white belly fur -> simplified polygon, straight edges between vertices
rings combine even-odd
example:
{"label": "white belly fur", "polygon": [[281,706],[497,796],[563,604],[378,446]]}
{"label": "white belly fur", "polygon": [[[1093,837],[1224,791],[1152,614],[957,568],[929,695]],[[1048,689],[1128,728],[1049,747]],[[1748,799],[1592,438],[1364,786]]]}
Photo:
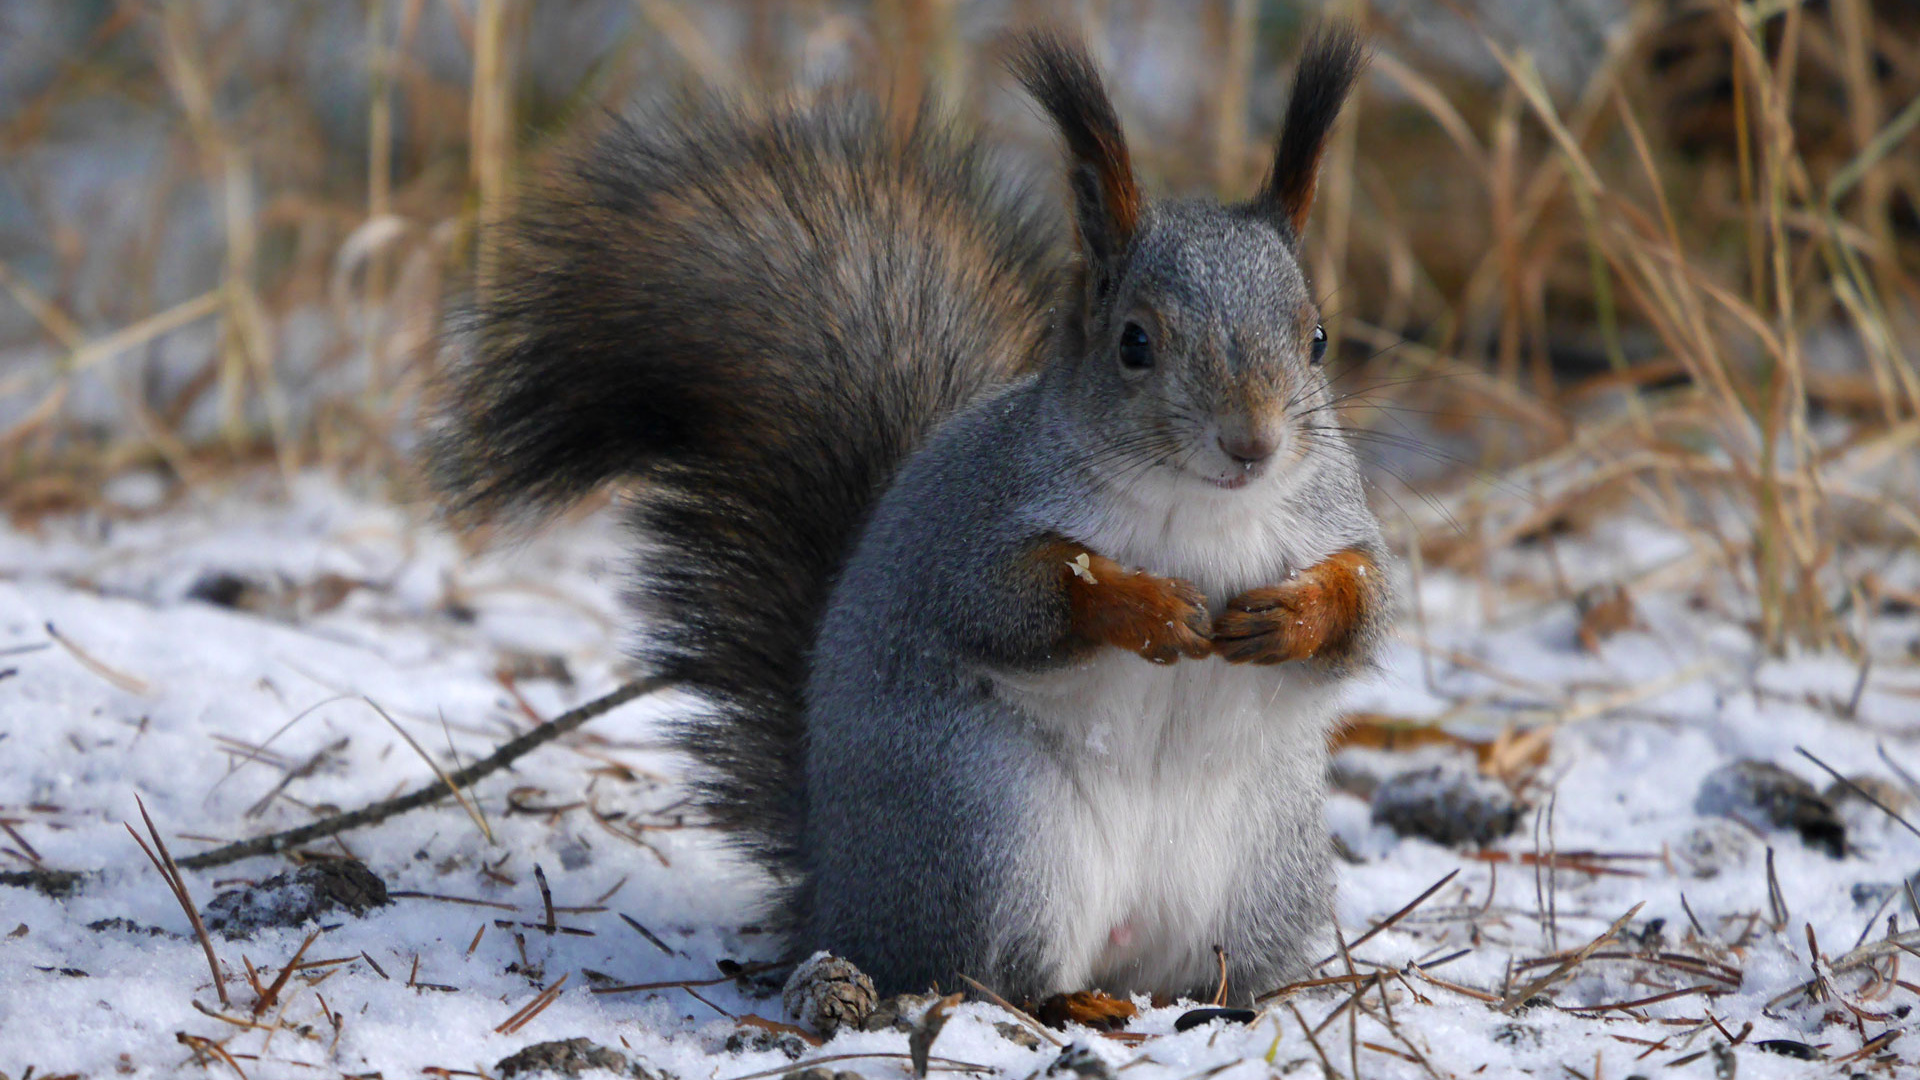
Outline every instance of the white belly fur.
{"label": "white belly fur", "polygon": [[[1212,946],[1226,943],[1232,896],[1273,840],[1273,785],[1320,785],[1324,742],[1336,703],[1334,689],[1298,666],[1236,666],[1214,659],[1159,666],[1117,649],[1106,649],[1067,669],[997,680],[1002,697],[1031,717],[1057,751],[1056,790],[1041,792],[1038,804],[1058,819],[1032,823],[1032,871],[1045,882],[1054,975],[1063,990],[1099,986],[1113,992],[1210,984],[1218,970]],[[1283,499],[1165,489],[1156,484],[1068,533],[1095,551],[1151,572],[1190,579],[1206,593],[1215,612],[1241,590],[1282,581],[1288,571],[1326,557],[1318,531],[1290,517]]]}
{"label": "white belly fur", "polygon": [[1054,976],[1063,990],[1098,986],[1113,992],[1207,985],[1217,971],[1212,946],[1229,944],[1230,900],[1256,866],[1254,856],[1270,842],[1272,821],[1258,787],[1318,782],[1319,759],[1311,744],[1323,738],[1332,703],[1329,691],[1282,669],[1229,666],[1217,659],[1160,667],[1117,650],[1107,650],[1082,665],[1021,685],[1003,679],[1001,693],[1057,738],[1061,754],[1035,804],[1047,808],[1049,820],[1032,822],[1030,857],[1047,899],[1048,943]]}

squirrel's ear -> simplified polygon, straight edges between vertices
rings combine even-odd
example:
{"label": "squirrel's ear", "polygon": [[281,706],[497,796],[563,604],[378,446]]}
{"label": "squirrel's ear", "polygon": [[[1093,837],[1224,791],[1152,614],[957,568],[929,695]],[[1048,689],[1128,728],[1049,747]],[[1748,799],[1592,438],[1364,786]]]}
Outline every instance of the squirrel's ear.
{"label": "squirrel's ear", "polygon": [[1038,104],[1043,107],[1065,139],[1071,160],[1069,179],[1075,201],[1079,234],[1089,260],[1103,273],[1130,242],[1144,212],[1144,202],[1133,175],[1129,153],[1118,119],[1098,71],[1082,46],[1050,33],[1036,32],[1022,39],[1009,65]]}
{"label": "squirrel's ear", "polygon": [[1292,239],[1302,234],[1313,202],[1320,162],[1328,134],[1365,62],[1365,50],[1359,36],[1348,27],[1328,26],[1317,30],[1308,40],[1297,67],[1270,174],[1251,204],[1251,208],[1285,226]]}

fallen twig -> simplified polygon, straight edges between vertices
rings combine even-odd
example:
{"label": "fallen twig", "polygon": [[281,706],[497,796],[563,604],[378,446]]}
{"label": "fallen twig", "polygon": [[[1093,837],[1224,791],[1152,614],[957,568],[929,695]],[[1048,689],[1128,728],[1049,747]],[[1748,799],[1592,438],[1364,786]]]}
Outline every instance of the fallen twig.
{"label": "fallen twig", "polygon": [[52,622],[46,622],[44,628],[49,637],[61,646],[79,663],[88,670],[123,691],[138,696],[149,696],[152,692],[152,686],[144,680],[116,669],[95,657],[58,631]]}
{"label": "fallen twig", "polygon": [[1566,1006],[1561,1011],[1575,1014],[1598,1013],[1628,1010],[1679,998],[1699,994],[1713,995],[1726,993],[1725,988],[1715,984],[1700,984],[1628,1001],[1582,1006]]}
{"label": "fallen twig", "polygon": [[1063,1046],[1063,1042],[1031,1015],[1016,1007],[980,982],[962,973],[959,977],[992,1002],[1010,1013],[1037,1036],[1057,1047]]}
{"label": "fallen twig", "polygon": [[1920,829],[1916,827],[1900,814],[1888,806],[1868,790],[1842,774],[1802,747],[1796,745],[1795,750],[1833,777],[1837,782],[1879,809],[1914,835],[1920,836]]}
{"label": "fallen twig", "polygon": [[278,1000],[279,995],[294,972],[301,969],[301,960],[307,950],[319,935],[320,931],[316,930],[309,933],[292,958],[281,970],[276,978],[257,998],[251,1013],[257,1017]]}
{"label": "fallen twig", "polygon": [[497,1034],[512,1034],[552,1004],[561,993],[571,973],[563,973],[556,982],[542,990],[527,1004],[494,1029]]}
{"label": "fallen twig", "polygon": [[490,845],[495,841],[490,827],[476,805],[463,790],[465,783],[449,777],[415,739],[382,707],[370,697],[362,695],[360,699],[377,713],[415,752],[434,774],[441,784],[447,787]]}
{"label": "fallen twig", "polygon": [[1646,905],[1642,902],[1635,905],[1612,924],[1601,934],[1545,975],[1516,989],[1503,1000],[1499,1007],[1502,1012],[1510,1013],[1543,990],[1557,982],[1575,969],[1615,935]]}
{"label": "fallen twig", "polygon": [[577,707],[507,743],[486,758],[413,792],[290,830],[235,843],[180,860],[180,867],[205,870],[255,856],[276,854],[306,843],[381,822],[396,815],[430,804],[501,769],[536,748],[629,701],[655,692],[671,684],[666,679],[650,678],[630,682],[601,697]]}
{"label": "fallen twig", "polygon": [[589,992],[593,994],[607,994],[637,992],[667,989],[685,989],[692,987],[713,986],[735,981],[746,976],[774,969],[782,965],[776,961],[743,966],[731,973],[714,978],[699,980],[675,980],[650,983],[591,988]]}
{"label": "fallen twig", "polygon": [[[853,1060],[911,1060],[909,1054],[896,1052],[867,1052],[838,1054],[809,1059],[731,1078],[729,1080],[761,1080],[761,1078],[785,1074],[805,1067],[833,1062]],[[929,1056],[928,1062],[956,1071],[991,1072],[993,1067],[951,1059]]]}
{"label": "fallen twig", "polygon": [[[1341,950],[1327,956],[1313,965],[1316,969],[1349,952],[1394,925],[1417,908],[1456,877],[1461,870],[1455,869],[1429,887],[1407,904],[1371,928]],[[1262,1001],[1273,997],[1288,989],[1297,988],[1297,984],[1291,984],[1262,995],[1255,1000]]]}

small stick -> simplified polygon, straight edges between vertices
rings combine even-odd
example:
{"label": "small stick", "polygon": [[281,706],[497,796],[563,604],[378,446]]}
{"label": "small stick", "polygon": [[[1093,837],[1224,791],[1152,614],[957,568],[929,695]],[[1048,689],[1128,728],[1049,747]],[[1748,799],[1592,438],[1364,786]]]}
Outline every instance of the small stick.
{"label": "small stick", "polygon": [[258,974],[251,964],[250,959],[243,953],[242,957],[243,969],[246,980],[258,999],[264,996],[265,990],[259,983]]}
{"label": "small stick", "polygon": [[489,908],[517,913],[520,909],[517,905],[496,901],[411,890],[390,890],[388,894],[390,898],[414,898]]}
{"label": "small stick", "polygon": [[1710,941],[1711,939],[1700,923],[1683,893],[1680,893],[1680,900],[1683,910],[1687,916],[1689,921],[1699,938],[1704,941]]}
{"label": "small stick", "polygon": [[641,696],[648,695],[671,685],[667,679],[647,678],[625,684],[610,693],[575,708],[502,745],[489,757],[404,795],[290,830],[227,845],[183,859],[180,864],[186,868],[205,869],[260,855],[277,854],[309,842],[373,824],[444,798],[450,788],[456,792],[499,770],[538,747],[576,729],[588,721]]}
{"label": "small stick", "polygon": [[725,1017],[734,1018],[734,1014],[716,1004],[691,987],[680,987],[681,990],[715,1011]]}
{"label": "small stick", "polygon": [[30,862],[39,868],[42,860],[40,854],[33,846],[13,828],[12,824],[4,820],[0,820],[0,830],[4,830],[20,847]]}
{"label": "small stick", "polygon": [[[1417,908],[1461,873],[1457,867],[1424,891],[1402,908],[1392,914],[1347,945],[1348,950],[1357,948],[1392,926]],[[1315,964],[1315,968],[1321,967],[1339,957],[1341,953],[1336,951]],[[1261,996],[1262,1000],[1275,995],[1280,991],[1274,991]]]}
{"label": "small stick", "polygon": [[550,935],[556,932],[556,915],[549,886],[542,867],[536,863],[534,867],[535,878],[542,898],[544,911],[544,931]]}
{"label": "small stick", "polygon": [[267,987],[257,999],[252,1009],[253,1016],[258,1016],[275,1002],[288,980],[298,968],[302,957],[319,935],[320,931],[316,930],[309,933],[293,957],[283,968],[272,984]]}
{"label": "small stick", "polygon": [[1854,781],[1840,773],[1801,746],[1795,746],[1796,751],[1832,776],[1835,780],[1863,798],[1889,816],[1914,835],[1920,836],[1920,830],[1902,816]]}
{"label": "small stick", "polygon": [[1418,964],[1409,964],[1410,968],[1416,976],[1433,985],[1488,1003],[1498,1003],[1502,1000],[1499,995],[1479,990],[1433,976]]}
{"label": "small stick", "polygon": [[203,1015],[215,1020],[243,1030],[257,1030],[268,1029],[268,1025],[249,1019],[238,1018],[226,1015],[205,1005],[190,997],[189,1002],[190,1006]]}
{"label": "small stick", "polygon": [[1575,969],[1606,942],[1612,939],[1645,905],[1645,901],[1635,905],[1617,920],[1605,931],[1544,976],[1524,985],[1510,993],[1500,1004],[1500,1011],[1510,1013],[1536,994],[1557,982]]}
{"label": "small stick", "polygon": [[1337,923],[1333,927],[1339,954],[1343,960],[1348,976],[1356,976],[1357,972],[1351,955],[1351,951]]}
{"label": "small stick", "polygon": [[[1382,1013],[1385,1019],[1385,1025],[1389,1033],[1408,1049],[1412,1060],[1419,1064],[1433,1080],[1440,1080],[1439,1073],[1427,1060],[1425,1055],[1399,1027],[1393,1015],[1390,1000],[1384,980],[1380,980],[1377,985]],[[1399,972],[1394,972],[1396,979],[1412,993],[1412,989]],[[1414,998],[1419,999],[1420,995],[1413,993]],[[1371,1048],[1374,1044],[1366,1044]]]}
{"label": "small stick", "polygon": [[669,956],[675,955],[673,949],[643,925],[625,913],[619,913],[620,918],[656,947]]}
{"label": "small stick", "polygon": [[1725,993],[1724,988],[1714,984],[1701,984],[1629,1001],[1586,1006],[1568,1007],[1562,1011],[1574,1014],[1627,1010],[1673,999],[1703,993],[1712,994]]}
{"label": "small stick", "polygon": [[718,985],[734,981],[748,975],[755,974],[782,966],[777,962],[768,962],[742,967],[731,974],[705,980],[678,980],[607,987],[591,988],[589,992],[593,994],[604,994],[638,992],[665,989],[682,989]]}
{"label": "small stick", "polygon": [[531,1001],[494,1029],[497,1034],[512,1034],[557,1000],[571,973],[564,973],[557,981],[543,990]]}
{"label": "small stick", "polygon": [[187,914],[191,926],[203,949],[213,975],[214,987],[223,1007],[231,1007],[230,998],[225,988],[222,970],[205,927],[191,900],[178,866],[173,859],[142,801],[136,793],[136,802],[158,853],[158,857],[129,825],[125,826],[163,878]]}
{"label": "small stick", "polygon": [[[790,1063],[775,1068],[734,1077],[729,1080],[761,1080],[766,1077],[781,1075],[809,1066],[832,1062],[852,1060],[910,1060],[910,1054],[895,1052],[840,1053],[811,1059],[804,1062]],[[989,1072],[993,1071],[990,1066],[974,1064],[954,1059],[929,1056],[928,1061],[960,1071]]]}
{"label": "small stick", "polygon": [[1842,710],[1842,717],[1848,720],[1855,719],[1872,670],[1873,660],[1872,655],[1865,655],[1862,660],[1856,680],[1849,697]]}
{"label": "small stick", "polygon": [[434,774],[450,791],[475,824],[489,844],[495,843],[489,824],[463,789],[463,785],[454,782],[416,740],[382,707],[370,697],[362,695],[361,699],[389,724],[392,729],[402,737]]}
{"label": "small stick", "polygon": [[1027,1012],[1016,1007],[980,982],[962,973],[960,978],[989,1000],[1012,1014],[1035,1034],[1056,1047],[1061,1047],[1065,1044]]}
{"label": "small stick", "polygon": [[229,1066],[244,1080],[248,1080],[247,1075],[230,1053],[218,1042],[212,1039],[183,1032],[176,1032],[176,1041],[193,1049],[196,1053],[217,1058]]}
{"label": "small stick", "polygon": [[1920,782],[1910,773],[1891,758],[1887,753],[1883,744],[1876,743],[1876,753],[1884,763],[1888,765],[1914,795],[1920,798]]}
{"label": "small stick", "polygon": [[1775,853],[1773,847],[1767,846],[1765,859],[1768,896],[1770,911],[1772,916],[1771,927],[1776,932],[1783,930],[1790,922],[1790,913],[1775,870]]}
{"label": "small stick", "polygon": [[305,962],[297,965],[298,970],[303,971],[349,963],[358,958],[354,956],[346,956]]}
{"label": "small stick", "polygon": [[[1353,992],[1323,1018],[1313,1029],[1314,1034],[1324,1031],[1356,1004],[1368,991],[1370,979],[1366,979],[1357,983]],[[1374,978],[1379,977],[1376,972]]]}
{"label": "small stick", "polygon": [[1557,874],[1559,854],[1557,848],[1555,825],[1558,793],[1556,788],[1550,795],[1546,810],[1546,835],[1548,847],[1547,882],[1547,919],[1551,937],[1550,944],[1555,951],[1559,950],[1557,916]]}
{"label": "small stick", "polygon": [[90,654],[59,632],[51,622],[46,622],[43,627],[51,639],[60,645],[84,667],[122,691],[139,696],[148,696],[153,692],[150,684],[134,676],[115,669]]}
{"label": "small stick", "polygon": [[1292,982],[1265,995],[1259,1001],[1264,1001],[1294,993],[1301,990],[1334,985],[1352,985],[1365,980],[1371,976],[1355,975],[1334,975]]}
{"label": "small stick", "polygon": [[[1910,947],[1920,943],[1920,928],[1891,936],[1855,949],[1840,957],[1829,962],[1827,971],[1836,975],[1870,963],[1896,951],[1912,951]],[[1810,980],[1768,1001],[1763,1009],[1770,1009],[1813,987],[1816,980]]]}
{"label": "small stick", "polygon": [[[1599,864],[1595,855],[1569,852],[1549,853],[1492,851],[1462,852],[1463,858],[1492,865],[1515,863],[1536,868],[1536,878],[1540,867],[1551,869],[1565,868],[1595,876],[1645,877],[1641,871]],[[1612,859],[1658,858],[1656,856],[1619,855],[1606,857]],[[1550,899],[1546,902],[1550,910],[1554,902]]]}
{"label": "small stick", "polygon": [[[1740,970],[1720,962],[1683,953],[1663,952],[1640,952],[1625,950],[1621,951],[1598,951],[1589,956],[1587,960],[1625,960],[1638,963],[1648,963],[1710,977],[1735,988],[1740,986],[1744,976]],[[1522,971],[1561,962],[1568,954],[1562,953],[1520,962],[1516,967]]]}
{"label": "small stick", "polygon": [[1318,1042],[1315,1034],[1296,1005],[1290,1001],[1285,1003],[1288,1009],[1294,1016],[1309,1044],[1321,1062],[1326,1077],[1336,1077],[1341,1075],[1332,1065],[1324,1050]]}

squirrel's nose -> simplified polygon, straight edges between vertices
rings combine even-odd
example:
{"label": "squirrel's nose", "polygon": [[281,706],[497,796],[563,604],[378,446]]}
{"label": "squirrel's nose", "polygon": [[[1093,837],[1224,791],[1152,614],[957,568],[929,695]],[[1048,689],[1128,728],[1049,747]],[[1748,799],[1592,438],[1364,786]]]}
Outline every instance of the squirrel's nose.
{"label": "squirrel's nose", "polygon": [[1230,459],[1244,468],[1250,468],[1266,461],[1275,454],[1276,444],[1272,438],[1257,434],[1230,434],[1222,433],[1217,440],[1219,447]]}

